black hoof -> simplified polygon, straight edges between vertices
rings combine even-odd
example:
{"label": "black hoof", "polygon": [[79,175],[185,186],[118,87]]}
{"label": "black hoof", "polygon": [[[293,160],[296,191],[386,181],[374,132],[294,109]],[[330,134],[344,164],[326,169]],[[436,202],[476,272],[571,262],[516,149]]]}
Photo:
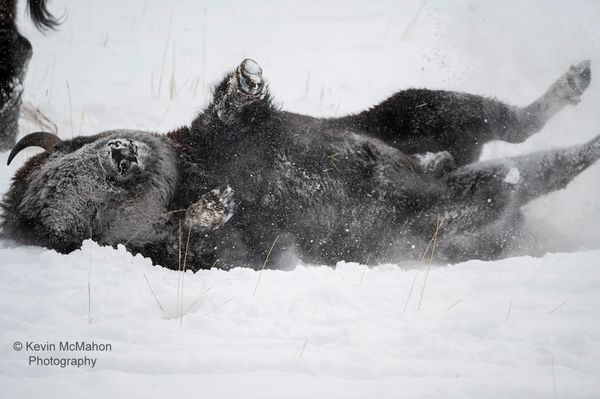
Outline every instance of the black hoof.
{"label": "black hoof", "polygon": [[237,75],[240,88],[244,93],[252,96],[259,95],[264,90],[264,80],[262,77],[262,70],[256,62],[250,59],[246,59],[237,67]]}

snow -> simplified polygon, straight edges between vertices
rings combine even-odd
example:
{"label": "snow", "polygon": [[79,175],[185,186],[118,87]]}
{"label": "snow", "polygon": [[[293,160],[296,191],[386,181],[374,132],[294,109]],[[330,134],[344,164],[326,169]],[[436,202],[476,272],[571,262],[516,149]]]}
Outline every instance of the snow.
{"label": "snow", "polygon": [[438,153],[427,152],[424,154],[417,154],[416,157],[419,162],[422,166],[424,166],[431,163],[432,162],[437,158],[438,154]]}
{"label": "snow", "polygon": [[518,169],[513,167],[514,168],[510,168],[508,172],[503,181],[506,183],[514,185],[519,183],[520,177],[520,173]]}
{"label": "snow", "polygon": [[[155,397],[197,388],[205,398],[241,396],[252,398],[353,397],[429,397],[444,392],[450,397],[553,397],[553,372],[559,397],[593,397],[599,388],[600,340],[599,324],[600,276],[596,269],[600,251],[547,255],[542,258],[515,258],[494,262],[471,261],[459,265],[431,268],[427,277],[425,270],[404,270],[389,264],[370,269],[362,265],[341,263],[336,268],[299,266],[294,272],[272,271],[262,273],[241,268],[227,272],[214,269],[184,276],[182,307],[179,303],[177,286],[181,276],[171,271],[151,266],[150,260],[128,254],[124,249],[114,250],[86,241],[82,249],[67,255],[32,247],[0,250],[0,257],[11,261],[0,266],[3,309],[1,317],[3,345],[0,384],[7,397],[30,397],[44,389],[44,397],[63,397],[65,390],[100,398],[110,391]],[[55,343],[80,340],[112,345],[111,352],[16,352],[11,349],[14,340]],[[87,357],[98,359],[94,367],[71,368],[28,366],[28,356]],[[91,288],[91,313],[88,307],[88,281]]]}
{"label": "snow", "polygon": [[[0,243],[0,391],[3,397],[152,397],[179,396],[267,398],[474,397],[505,398],[593,398],[600,389],[600,185],[600,168],[598,164],[583,173],[566,189],[535,201],[525,208],[530,231],[540,240],[541,257],[518,257],[491,262],[471,261],[455,265],[380,265],[372,268],[341,262],[334,268],[301,264],[292,271],[215,270],[182,274],[152,266],[150,260],[86,241],[82,249],[65,256],[42,248]],[[66,21],[57,32],[40,35],[24,17],[20,21],[22,31],[31,41],[35,52],[26,78],[24,97],[58,125],[59,135],[64,138],[118,127],[165,131],[187,123],[207,101],[209,85],[248,56],[259,63],[277,101],[288,110],[322,116],[339,115],[364,109],[400,89],[414,86],[468,91],[523,105],[534,100],[573,63],[592,58],[593,75],[600,60],[599,2],[591,1],[405,1],[253,2],[251,7],[240,1],[202,3],[190,0],[168,3],[157,0],[88,2],[72,0],[53,0],[49,7],[58,14],[66,12]],[[584,142],[600,132],[598,79],[594,76],[579,105],[567,108],[523,144],[489,143],[481,157],[489,159]],[[46,352],[14,351],[13,342],[56,343],[69,340],[112,344],[111,352]],[[97,357],[95,367],[28,366],[28,355],[50,358]],[[0,191],[5,192],[15,171],[36,150],[26,150],[0,172]],[[31,122],[21,120],[21,134],[40,129]],[[0,163],[5,166],[8,153],[2,153]]]}

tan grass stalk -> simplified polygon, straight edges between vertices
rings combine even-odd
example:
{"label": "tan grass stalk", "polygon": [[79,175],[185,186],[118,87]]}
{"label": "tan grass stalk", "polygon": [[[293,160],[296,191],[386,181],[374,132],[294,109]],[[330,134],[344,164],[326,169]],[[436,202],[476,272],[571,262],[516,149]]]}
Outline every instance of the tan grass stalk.
{"label": "tan grass stalk", "polygon": [[164,72],[166,61],[167,53],[170,41],[172,25],[174,9],[174,3],[171,9],[171,11],[169,20],[169,24],[167,38],[164,50],[163,55],[161,70],[159,78],[157,97],[158,98],[160,98],[162,88],[162,84]]}
{"label": "tan grass stalk", "polygon": [[513,302],[512,301],[511,299],[509,306],[506,317],[505,321],[508,322],[512,307]]}
{"label": "tan grass stalk", "polygon": [[74,136],[73,125],[73,118],[72,107],[71,94],[70,87],[68,81],[66,81],[66,85],[68,94],[69,110],[70,114],[70,122],[71,134],[71,138],[75,137]]}
{"label": "tan grass stalk", "polygon": [[192,233],[192,225],[190,224],[187,237],[186,248],[184,256],[183,269],[182,273],[181,286],[180,318],[180,325],[182,324],[183,314],[183,306],[184,284],[184,279],[187,266],[187,257],[189,246],[190,240]]}
{"label": "tan grass stalk", "polygon": [[568,300],[564,300],[564,301],[550,311],[549,313],[552,314],[566,303],[568,302]]}
{"label": "tan grass stalk", "polygon": [[449,311],[450,310],[455,306],[461,302],[461,299],[459,299],[445,310]]}
{"label": "tan grass stalk", "polygon": [[403,312],[406,312],[407,307],[409,303],[413,290],[418,276],[419,272],[417,271],[413,280],[406,302],[404,307]]}
{"label": "tan grass stalk", "polygon": [[205,315],[207,315],[217,310],[234,300],[237,297],[232,297],[225,302],[221,304],[216,307],[205,313]]}
{"label": "tan grass stalk", "polygon": [[[434,232],[433,236],[428,245],[426,251],[431,246],[431,255],[430,255],[423,284],[420,296],[418,305],[417,310],[421,309],[422,302],[427,281],[428,281],[428,277],[430,270],[431,265],[435,251],[439,231],[443,224],[443,220],[438,213],[436,224],[436,228]],[[425,251],[424,257],[427,255]]]}
{"label": "tan grass stalk", "polygon": [[404,31],[402,35],[400,40],[402,41],[406,39],[413,30],[416,25],[416,23],[420,16],[427,2],[427,0],[423,0],[420,5],[417,11]]}
{"label": "tan grass stalk", "polygon": [[267,254],[264,262],[261,269],[254,291],[253,296],[255,296],[264,270],[271,253],[275,245],[279,238],[279,234],[275,239],[269,250]]}
{"label": "tan grass stalk", "polygon": [[144,274],[144,277],[149,288],[156,302],[163,314],[163,317],[166,317],[166,314],[164,309],[154,291],[151,286],[146,274]]}

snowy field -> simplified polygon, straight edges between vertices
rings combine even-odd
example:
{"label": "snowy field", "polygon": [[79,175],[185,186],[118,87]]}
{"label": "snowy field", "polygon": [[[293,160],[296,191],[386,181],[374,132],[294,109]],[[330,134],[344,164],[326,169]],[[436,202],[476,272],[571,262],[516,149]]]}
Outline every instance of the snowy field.
{"label": "snowy field", "polygon": [[[0,396],[10,398],[202,397],[211,398],[598,398],[600,385],[600,163],[580,175],[568,188],[528,204],[525,210],[531,232],[538,238],[536,257],[518,257],[492,262],[471,261],[455,265],[415,266],[382,265],[374,267],[340,262],[336,268],[301,264],[292,271],[213,270],[184,275],[152,265],[148,259],[86,241],[82,249],[65,256],[39,247],[15,247],[0,241]],[[34,30],[21,8],[19,26],[34,48],[23,99],[55,122],[63,139],[118,127],[165,131],[188,123],[207,101],[210,85],[248,56],[260,62],[277,101],[287,110],[322,116],[339,115],[364,109],[403,88],[422,87],[468,91],[524,106],[535,99],[572,63],[592,59],[592,82],[579,105],[565,109],[524,144],[490,143],[481,158],[501,157],[581,143],[600,133],[600,27],[600,1],[460,1],[270,1],[52,0],[49,7],[66,18],[59,31],[43,35]],[[12,174],[35,150],[27,150],[6,168],[7,153],[0,154],[0,192],[6,192]],[[96,359],[92,366],[29,365],[30,357]],[[87,341],[110,346],[108,351],[59,351],[59,342]],[[22,119],[21,134],[40,129],[33,121]],[[35,350],[26,343],[56,344],[56,351]],[[17,341],[25,347],[14,350]]]}

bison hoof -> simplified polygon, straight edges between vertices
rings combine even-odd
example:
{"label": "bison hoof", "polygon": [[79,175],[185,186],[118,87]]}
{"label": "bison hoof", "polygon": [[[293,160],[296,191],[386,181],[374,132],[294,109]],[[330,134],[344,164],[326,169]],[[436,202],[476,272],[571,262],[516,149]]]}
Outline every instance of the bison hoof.
{"label": "bison hoof", "polygon": [[262,76],[262,69],[256,62],[250,59],[246,59],[237,67],[237,76],[240,88],[244,93],[253,96],[260,95],[264,89],[264,80]]}
{"label": "bison hoof", "polygon": [[185,217],[185,225],[189,228],[198,228],[202,230],[215,230],[223,226],[234,214],[235,204],[233,197],[233,191],[229,185],[223,189],[215,189],[201,196],[200,199],[193,204],[186,210]]}
{"label": "bison hoof", "polygon": [[568,71],[563,74],[553,85],[551,90],[552,90],[561,98],[572,104],[576,104],[580,102],[580,97],[588,87],[591,81],[591,62],[587,60],[570,67]]}
{"label": "bison hoof", "polygon": [[115,139],[108,142],[107,145],[109,147],[112,164],[118,176],[122,177],[128,175],[139,168],[138,159],[138,151],[137,147],[131,139]]}

